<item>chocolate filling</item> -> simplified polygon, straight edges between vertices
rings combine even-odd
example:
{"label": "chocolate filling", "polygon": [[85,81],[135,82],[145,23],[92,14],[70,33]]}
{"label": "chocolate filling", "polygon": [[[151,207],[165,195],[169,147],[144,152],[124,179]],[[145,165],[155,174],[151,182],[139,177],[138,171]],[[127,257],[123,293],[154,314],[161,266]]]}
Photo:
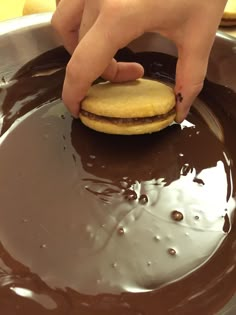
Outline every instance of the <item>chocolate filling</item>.
{"label": "chocolate filling", "polygon": [[86,111],[82,109],[80,111],[82,115],[92,120],[107,122],[118,125],[122,125],[123,124],[127,125],[131,125],[148,124],[153,122],[162,121],[173,115],[175,112],[175,107],[165,114],[152,116],[153,117],[145,117],[139,118],[141,117],[128,118],[124,118],[110,117],[97,115],[93,113]]}

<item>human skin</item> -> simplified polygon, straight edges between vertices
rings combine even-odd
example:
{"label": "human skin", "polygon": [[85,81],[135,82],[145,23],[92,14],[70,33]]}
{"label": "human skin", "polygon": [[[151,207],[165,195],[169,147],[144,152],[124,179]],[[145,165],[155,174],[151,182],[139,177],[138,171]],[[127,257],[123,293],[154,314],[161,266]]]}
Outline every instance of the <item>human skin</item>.
{"label": "human skin", "polygon": [[178,51],[178,60],[176,68],[176,80],[175,87],[177,115],[175,120],[180,123],[187,115],[194,100],[203,87],[203,82],[206,74],[209,56],[214,40],[216,31],[220,22],[227,0],[167,0],[57,0],[57,9],[52,18],[52,24],[59,34],[65,47],[71,53],[71,58],[67,66],[62,95],[63,101],[73,115],[78,118],[80,105],[93,81],[100,76],[112,82],[123,82],[137,79],[143,76],[144,70],[140,64],[118,62],[113,58],[117,51],[146,32],[157,32],[175,43]]}

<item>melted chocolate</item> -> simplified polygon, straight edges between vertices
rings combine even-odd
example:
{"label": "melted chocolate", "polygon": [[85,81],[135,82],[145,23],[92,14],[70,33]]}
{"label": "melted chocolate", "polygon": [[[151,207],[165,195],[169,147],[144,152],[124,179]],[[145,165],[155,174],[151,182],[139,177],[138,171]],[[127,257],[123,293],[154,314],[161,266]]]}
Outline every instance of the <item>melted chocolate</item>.
{"label": "melted chocolate", "polygon": [[[56,49],[37,58],[22,68],[10,82],[5,82],[0,92],[2,119],[0,146],[0,223],[0,313],[5,315],[16,314],[22,315],[73,314],[103,315],[212,314],[220,310],[235,292],[236,262],[235,248],[236,234],[233,212],[235,205],[235,169],[236,151],[234,138],[236,117],[236,96],[233,91],[206,81],[204,89],[187,120],[181,126],[176,124],[156,134],[130,137],[114,136],[97,133],[86,128],[77,120],[73,120],[59,100],[68,56],[63,49]],[[173,83],[176,60],[172,57],[157,53],[133,53],[125,49],[118,53],[117,58],[121,60],[138,61],[144,65],[146,76],[159,79]]]}

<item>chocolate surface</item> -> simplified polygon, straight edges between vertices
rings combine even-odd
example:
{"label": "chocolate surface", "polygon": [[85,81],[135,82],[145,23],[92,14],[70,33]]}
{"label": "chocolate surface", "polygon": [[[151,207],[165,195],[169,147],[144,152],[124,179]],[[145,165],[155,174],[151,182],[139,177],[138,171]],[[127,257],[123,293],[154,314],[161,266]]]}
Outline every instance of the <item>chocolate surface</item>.
{"label": "chocolate surface", "polygon": [[[0,95],[2,113],[0,147],[0,223],[0,313],[5,315],[16,314],[103,314],[116,315],[214,314],[222,308],[235,292],[236,262],[235,247],[236,235],[234,214],[235,204],[235,172],[236,150],[234,137],[236,130],[236,95],[231,89],[206,81],[204,89],[187,120],[181,126],[174,125],[156,134],[130,137],[104,135],[90,130],[71,117],[59,100],[63,81],[64,69],[68,57],[63,49],[56,49],[37,58],[22,68],[10,81],[2,84]],[[176,58],[158,53],[133,53],[125,49],[116,55],[119,60],[133,60],[143,64],[146,76],[159,79],[173,83]]]}

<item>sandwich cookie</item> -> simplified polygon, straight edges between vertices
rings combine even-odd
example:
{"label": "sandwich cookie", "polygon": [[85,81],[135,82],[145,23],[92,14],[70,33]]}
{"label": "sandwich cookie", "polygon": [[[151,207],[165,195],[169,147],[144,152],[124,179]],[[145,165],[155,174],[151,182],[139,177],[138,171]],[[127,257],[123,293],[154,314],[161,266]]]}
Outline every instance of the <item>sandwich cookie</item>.
{"label": "sandwich cookie", "polygon": [[174,92],[172,88],[164,84],[157,81],[145,79],[138,80],[124,83],[114,83],[108,82],[96,84],[91,87],[86,97],[81,104],[80,118],[83,123],[90,128],[103,133],[126,135],[152,133],[163,129],[171,124],[174,120],[176,115],[175,106],[176,101]]}
{"label": "sandwich cookie", "polygon": [[221,22],[221,26],[235,26],[236,24],[236,0],[228,0],[228,1],[225,8],[223,16]]}

